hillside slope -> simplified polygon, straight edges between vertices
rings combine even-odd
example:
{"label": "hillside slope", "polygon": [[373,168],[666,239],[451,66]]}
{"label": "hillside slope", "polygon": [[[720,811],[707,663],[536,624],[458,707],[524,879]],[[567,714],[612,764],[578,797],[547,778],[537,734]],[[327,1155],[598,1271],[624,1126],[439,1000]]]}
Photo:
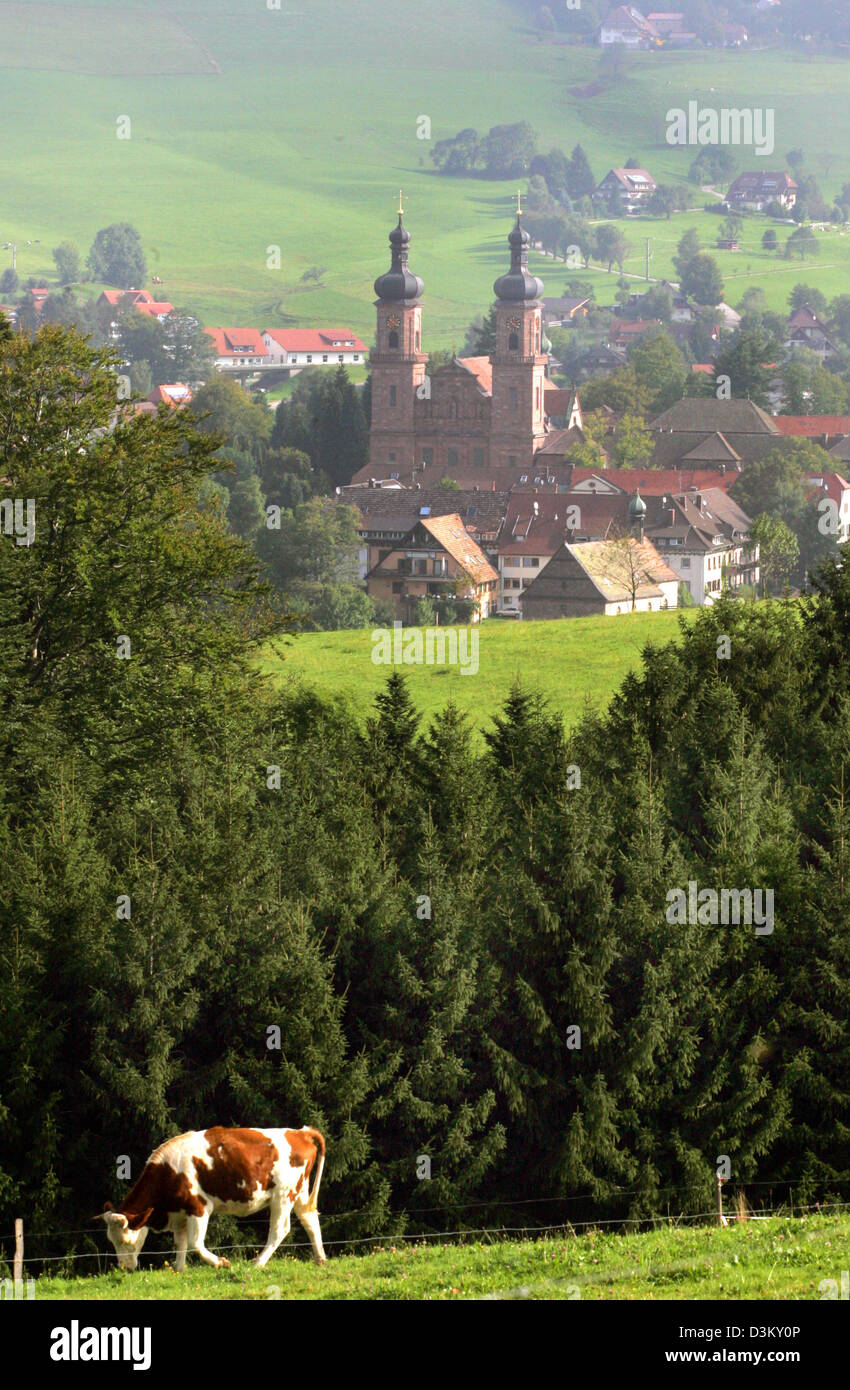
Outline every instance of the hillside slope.
{"label": "hillside slope", "polygon": [[[125,218],[140,227],[152,272],[174,302],[194,307],[207,323],[346,323],[370,341],[373,327],[372,280],[386,267],[386,240],[401,185],[414,238],[411,259],[426,281],[428,346],[459,344],[469,320],[490,304],[492,279],[504,263],[514,190],[507,182],[437,177],[428,158],[430,142],[416,138],[421,115],[430,118],[432,140],[471,126],[528,120],[538,132],[540,147],[584,145],[596,174],[635,153],[662,179],[684,178],[694,150],[666,144],[666,111],[694,100],[715,105],[776,107],[776,155],[799,145],[829,192],[850,177],[850,148],[831,139],[850,119],[848,61],[779,51],[640,54],[614,82],[597,84],[599,52],[543,37],[506,0],[435,0],[417,12],[413,43],[407,10],[388,1],[284,0],[277,11],[248,0],[178,0],[155,17],[147,4],[0,1],[4,101],[0,107],[0,172],[6,192],[3,235],[21,242],[20,278],[53,274],[50,248],[66,237],[86,252],[97,227]],[[268,247],[281,247],[281,269],[267,269]],[[118,139],[116,121],[131,119],[131,139]],[[311,266],[325,269],[318,284],[301,280]],[[644,226],[637,231],[635,270],[639,270]],[[671,224],[655,223],[656,235],[670,238]]]}

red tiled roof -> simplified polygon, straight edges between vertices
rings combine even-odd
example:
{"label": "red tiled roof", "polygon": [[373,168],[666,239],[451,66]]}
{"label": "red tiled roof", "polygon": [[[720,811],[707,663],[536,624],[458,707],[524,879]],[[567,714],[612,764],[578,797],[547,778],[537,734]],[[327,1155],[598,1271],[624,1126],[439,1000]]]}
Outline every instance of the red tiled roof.
{"label": "red tiled roof", "polygon": [[488,394],[492,394],[492,364],[489,356],[475,356],[456,359],[475,376],[482,389]]}
{"label": "red tiled roof", "polygon": [[189,387],[184,383],[160,384],[152,390],[147,399],[150,403],[157,404],[163,402],[174,408],[186,405],[192,400],[192,393]]}
{"label": "red tiled roof", "polygon": [[811,475],[807,480],[814,487],[815,495],[826,495],[840,507],[844,494],[850,491],[850,483],[840,474],[836,472],[828,472],[817,476]]}
{"label": "red tiled roof", "polygon": [[803,437],[816,437],[822,435],[850,435],[850,416],[790,416],[776,415],[774,420],[782,436]]}
{"label": "red tiled roof", "polygon": [[477,585],[499,579],[497,574],[476,542],[472,537],[458,514],[451,514],[440,517],[420,517],[419,523],[455,560]]}
{"label": "red tiled roof", "polygon": [[217,356],[246,355],[266,357],[267,347],[259,330],[252,328],[223,328],[217,327],[204,330],[212,337]]}
{"label": "red tiled roof", "polygon": [[716,469],[677,468],[673,469],[615,469],[583,468],[575,467],[572,472],[571,489],[577,483],[592,477],[603,479],[631,494],[637,489],[643,494],[650,495],[673,494],[688,490],[693,487],[702,489],[712,487],[728,490],[740,475],[736,469],[727,468],[725,475]]}
{"label": "red tiled roof", "polygon": [[170,301],[137,300],[134,305],[137,310],[150,316],[158,316],[172,313],[175,310],[173,305]]}
{"label": "red tiled roof", "polygon": [[262,332],[287,351],[318,351],[323,352],[341,347],[360,352],[367,352],[366,345],[348,328],[333,328],[324,330],[308,329],[266,329]]}
{"label": "red tiled roof", "polygon": [[148,291],[131,288],[126,290],[121,289],[107,290],[102,291],[101,298],[105,299],[108,303],[114,306],[126,295],[136,304],[143,303],[152,303],[153,299],[151,295]]}

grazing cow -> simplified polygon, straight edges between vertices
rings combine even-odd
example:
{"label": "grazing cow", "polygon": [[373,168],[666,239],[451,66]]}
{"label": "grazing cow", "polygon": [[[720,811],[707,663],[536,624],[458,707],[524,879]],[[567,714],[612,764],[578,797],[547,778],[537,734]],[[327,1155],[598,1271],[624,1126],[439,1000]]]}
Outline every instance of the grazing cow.
{"label": "grazing cow", "polygon": [[[250,1215],[270,1207],[270,1223],[267,1243],[255,1262],[263,1267],[289,1232],[292,1207],[309,1237],[316,1262],[326,1263],[316,1205],[325,1159],[325,1141],[320,1131],[306,1126],[299,1129],[250,1129],[218,1127],[182,1134],[163,1143],[150,1155],[143,1172],[117,1211],[107,1201],[102,1215],[122,1269],[135,1270],[149,1230],[173,1232],[176,1243],[175,1271],[185,1270],[187,1250],[196,1252],[208,1265],[228,1267],[229,1262],[205,1248],[205,1236],[210,1216],[216,1212],[237,1216]],[[318,1154],[318,1162],[311,1191],[309,1180]]]}

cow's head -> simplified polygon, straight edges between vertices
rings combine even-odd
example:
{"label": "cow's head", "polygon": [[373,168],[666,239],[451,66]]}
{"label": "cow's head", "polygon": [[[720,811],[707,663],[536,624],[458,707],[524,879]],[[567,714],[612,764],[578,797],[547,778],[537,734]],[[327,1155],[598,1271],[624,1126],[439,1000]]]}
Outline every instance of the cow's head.
{"label": "cow's head", "polygon": [[153,1208],[149,1208],[143,1215],[128,1220],[127,1216],[113,1210],[111,1204],[107,1202],[101,1217],[105,1222],[108,1235],[115,1249],[120,1268],[131,1271],[138,1267],[138,1257],[145,1242],[149,1229],[146,1223],[149,1219]]}

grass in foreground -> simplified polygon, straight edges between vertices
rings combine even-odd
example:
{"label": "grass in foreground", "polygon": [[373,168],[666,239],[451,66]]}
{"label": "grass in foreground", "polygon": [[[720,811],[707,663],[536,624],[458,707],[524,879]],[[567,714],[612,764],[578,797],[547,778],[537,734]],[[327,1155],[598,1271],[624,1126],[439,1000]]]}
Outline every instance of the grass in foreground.
{"label": "grass in foreground", "polygon": [[[408,679],[411,696],[426,722],[451,700],[479,726],[500,710],[514,680],[519,678],[524,689],[539,691],[550,703],[551,711],[562,714],[568,727],[575,725],[588,707],[603,711],[628,672],[639,666],[641,650],[648,641],[663,644],[679,636],[677,611],[533,622],[494,619],[480,625],[477,674],[463,674],[459,665],[415,665],[398,667]],[[341,696],[360,717],[369,711],[394,667],[372,663],[372,629],[302,634],[284,648],[282,657],[270,653],[260,662],[261,669],[283,687],[295,688],[303,682],[326,696]],[[687,622],[699,610],[680,610]]]}
{"label": "grass in foreground", "polygon": [[803,1217],[772,1218],[719,1227],[673,1226],[633,1235],[591,1232],[581,1236],[457,1245],[396,1243],[359,1255],[332,1256],[324,1269],[293,1253],[275,1257],[263,1271],[241,1261],[224,1271],[201,1266],[194,1255],[182,1277],[169,1268],[144,1269],[128,1275],[114,1268],[106,1275],[70,1278],[39,1278],[36,1283],[36,1298],[55,1300],[272,1300],[457,1300],[461,1299],[608,1300],[807,1300],[823,1298],[822,1280],[839,1280],[850,1240],[850,1215],[815,1215]]}

